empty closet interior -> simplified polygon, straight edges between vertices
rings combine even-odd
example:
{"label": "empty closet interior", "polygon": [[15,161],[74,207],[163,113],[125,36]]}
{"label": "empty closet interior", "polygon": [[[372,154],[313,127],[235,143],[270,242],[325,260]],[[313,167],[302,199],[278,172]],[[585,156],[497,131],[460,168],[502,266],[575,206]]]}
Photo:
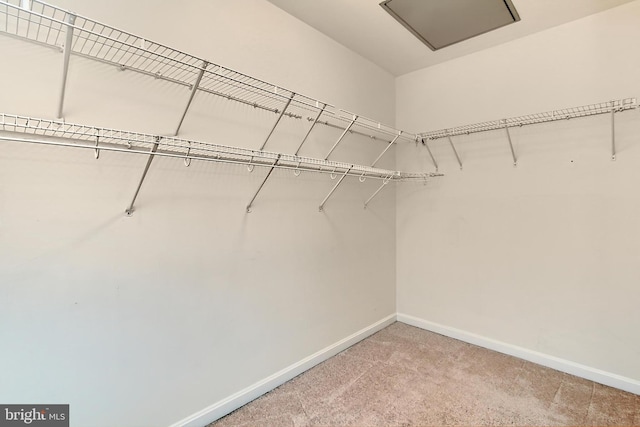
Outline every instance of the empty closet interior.
{"label": "empty closet interior", "polygon": [[[640,1],[612,1],[597,11],[465,52],[468,41],[458,43],[456,56],[410,70],[396,62],[386,68],[339,38],[335,40],[292,14],[291,3],[273,0],[166,2],[0,0],[0,339],[1,343],[0,403],[46,402],[71,404],[74,425],[205,425],[397,320],[635,393],[640,393],[637,301],[640,296],[640,200],[638,196],[640,63],[631,43],[639,37]],[[509,26],[515,34],[535,12],[529,0],[513,1],[522,21]],[[393,21],[376,3],[375,15]]]}

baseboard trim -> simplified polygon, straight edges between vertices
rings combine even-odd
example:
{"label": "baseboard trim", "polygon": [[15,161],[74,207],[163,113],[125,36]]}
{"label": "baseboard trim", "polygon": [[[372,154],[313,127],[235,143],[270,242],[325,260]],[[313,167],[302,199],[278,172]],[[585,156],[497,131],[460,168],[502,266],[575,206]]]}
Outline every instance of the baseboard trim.
{"label": "baseboard trim", "polygon": [[300,374],[305,371],[330,358],[360,341],[388,326],[396,321],[396,315],[392,314],[333,344],[294,364],[289,366],[258,382],[202,410],[171,425],[171,427],[202,427],[224,416]]}
{"label": "baseboard trim", "polygon": [[513,356],[563,372],[636,394],[640,394],[640,381],[601,370],[560,358],[496,340],[473,333],[443,325],[405,314],[397,313],[397,321],[446,336],[495,351]]}

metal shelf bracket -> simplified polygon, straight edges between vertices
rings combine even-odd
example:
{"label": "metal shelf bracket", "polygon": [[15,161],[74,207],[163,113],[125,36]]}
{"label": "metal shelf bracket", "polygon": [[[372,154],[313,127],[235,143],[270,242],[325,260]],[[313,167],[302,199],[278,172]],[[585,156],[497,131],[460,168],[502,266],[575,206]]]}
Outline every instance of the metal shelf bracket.
{"label": "metal shelf bracket", "polygon": [[366,209],[373,198],[389,183],[392,177],[390,176],[385,179],[383,179],[382,183],[378,189],[365,201],[364,205],[364,209]]}
{"label": "metal shelf bracket", "polygon": [[340,137],[338,139],[334,144],[324,159],[327,160],[332,153],[351,128],[356,121],[358,117],[357,115],[353,115],[353,117],[349,124],[344,130]]}
{"label": "metal shelf bracket", "polygon": [[251,213],[252,211],[252,207],[253,203],[261,190],[277,165],[279,161],[281,156],[279,154],[276,159],[273,163],[265,177],[262,182],[259,186],[246,208],[246,213]]}
{"label": "metal shelf bracket", "polygon": [[449,143],[455,155],[457,161],[461,170],[463,169],[463,166],[460,158],[454,144],[451,136],[447,136],[448,140]]}
{"label": "metal shelf bracket", "polygon": [[393,145],[395,143],[402,133],[402,131],[399,131],[397,135],[391,140],[387,146],[373,162],[370,167],[374,167],[376,164],[382,157]]}
{"label": "metal shelf bracket", "polygon": [[[263,143],[260,148],[260,150],[263,150],[269,140],[286,111],[289,106],[295,95],[296,94],[292,92],[284,107],[280,112],[276,121],[272,127],[268,135]],[[277,94],[277,90],[276,88],[276,92]]]}
{"label": "metal shelf bracket", "polygon": [[423,146],[425,146],[433,164],[435,168],[436,173],[437,172],[439,168],[435,158],[428,144],[428,138],[421,138],[421,142]]}
{"label": "metal shelf bracket", "polygon": [[354,166],[352,164],[343,174],[328,194],[323,200],[319,206],[319,212],[323,212],[324,208],[324,206],[327,201],[344,179]]}
{"label": "metal shelf bracket", "polygon": [[613,100],[611,103],[612,107],[611,112],[611,147],[612,153],[611,158],[614,162],[616,160],[615,129],[615,103]]}
{"label": "metal shelf bracket", "polygon": [[298,155],[303,145],[306,141],[311,132],[315,126],[318,122],[319,119],[325,110],[325,109],[327,105],[323,103],[322,107],[313,121],[311,125],[301,142],[295,152],[294,155]]}
{"label": "metal shelf bracket", "polygon": [[154,157],[154,153],[157,151],[160,141],[160,135],[155,137],[156,140],[152,147],[144,169],[141,177],[131,202],[129,206],[125,211],[127,216],[132,216],[134,211],[134,204],[138,195],[142,185],[146,176],[152,161]]}
{"label": "metal shelf bracket", "polygon": [[177,136],[185,118],[192,102],[197,91],[203,76],[209,64],[209,61],[203,61],[202,66],[197,76],[195,81],[191,87],[189,97],[182,114],[178,124],[174,133],[174,136]]}
{"label": "metal shelf bracket", "polygon": [[100,153],[99,144],[100,138],[99,129],[96,129],[96,140],[94,153],[95,159],[99,159]]}
{"label": "metal shelf bracket", "polygon": [[517,166],[517,159],[512,142],[511,135],[510,136],[509,126],[507,125],[507,121],[505,118],[503,121],[506,134],[508,140],[511,153],[513,161],[513,167]]}
{"label": "metal shelf bracket", "polygon": [[63,63],[58,107],[56,118],[63,119],[63,109],[68,73],[70,56],[73,48],[73,35],[76,16],[72,14],[67,14],[67,23],[65,31],[65,42],[63,50]]}
{"label": "metal shelf bracket", "polygon": [[[246,213],[251,213],[253,203],[269,178],[277,165],[281,156],[279,154],[278,157],[273,164],[246,208]],[[317,123],[327,104],[323,104],[322,108],[321,108],[311,126],[308,130],[298,147],[294,155],[297,156],[302,146]],[[266,139],[261,149],[264,147],[275,129],[278,123],[284,114],[295,94],[293,92],[287,103],[281,112],[277,120]],[[301,171],[297,168],[293,170],[295,176],[299,176]]]}

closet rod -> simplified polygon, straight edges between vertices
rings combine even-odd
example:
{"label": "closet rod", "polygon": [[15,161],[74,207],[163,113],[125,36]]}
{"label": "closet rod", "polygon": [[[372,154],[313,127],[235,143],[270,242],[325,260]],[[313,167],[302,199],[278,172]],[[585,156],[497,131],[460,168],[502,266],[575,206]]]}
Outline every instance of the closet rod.
{"label": "closet rod", "polygon": [[610,101],[587,105],[562,109],[510,118],[467,125],[427,132],[418,134],[419,137],[424,139],[433,140],[455,136],[501,129],[534,124],[557,121],[603,114],[610,114],[617,112],[639,108],[635,98],[625,98],[618,100]]}

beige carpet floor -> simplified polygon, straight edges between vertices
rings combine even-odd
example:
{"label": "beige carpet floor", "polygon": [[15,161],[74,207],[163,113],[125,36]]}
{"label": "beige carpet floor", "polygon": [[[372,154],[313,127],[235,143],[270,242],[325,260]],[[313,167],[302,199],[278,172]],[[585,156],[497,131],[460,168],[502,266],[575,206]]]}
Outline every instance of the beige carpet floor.
{"label": "beige carpet floor", "polygon": [[640,425],[640,396],[628,393],[495,352],[400,323],[390,326],[219,420],[210,426],[365,426],[530,425],[614,425],[619,426]]}

